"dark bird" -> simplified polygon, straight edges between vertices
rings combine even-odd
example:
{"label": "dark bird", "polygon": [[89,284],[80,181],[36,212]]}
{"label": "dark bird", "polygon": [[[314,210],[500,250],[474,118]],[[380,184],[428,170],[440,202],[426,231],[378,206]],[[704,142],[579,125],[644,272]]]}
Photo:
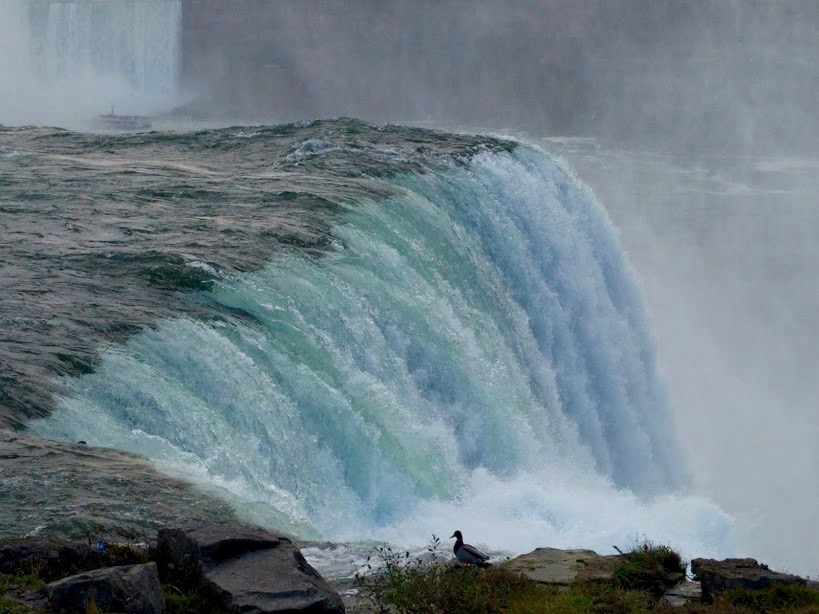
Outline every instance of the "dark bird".
{"label": "dark bird", "polygon": [[464,543],[461,532],[456,530],[450,538],[456,538],[456,542],[454,546],[454,552],[456,557],[461,563],[478,566],[484,568],[491,565],[487,562],[489,557],[481,552],[473,546]]}

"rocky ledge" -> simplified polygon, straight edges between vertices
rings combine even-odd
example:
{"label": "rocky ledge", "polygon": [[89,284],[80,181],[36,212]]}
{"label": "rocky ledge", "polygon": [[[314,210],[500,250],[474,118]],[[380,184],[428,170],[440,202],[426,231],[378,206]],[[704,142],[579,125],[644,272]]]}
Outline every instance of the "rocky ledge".
{"label": "rocky ledge", "polygon": [[691,561],[691,569],[696,579],[701,583],[703,600],[709,601],[714,597],[727,590],[734,588],[742,588],[754,590],[765,589],[775,585],[806,584],[806,579],[794,575],[770,570],[767,565],[761,564],[751,558],[739,559],[733,558],[720,561],[710,559],[698,558]]}
{"label": "rocky ledge", "polygon": [[25,535],[42,537],[90,535],[113,542],[128,541],[150,541],[162,527],[236,523],[237,519],[229,505],[183,481],[160,474],[146,459],[118,450],[44,440],[0,428],[0,540],[12,540]]}
{"label": "rocky ledge", "polygon": [[[731,588],[743,588],[753,590],[765,589],[775,585],[806,584],[807,580],[798,576],[770,570],[767,565],[761,564],[754,559],[728,559],[720,561],[698,558],[691,561],[691,570],[694,577],[693,581],[688,580],[684,573],[668,572],[663,580],[662,600],[669,605],[679,606],[698,601],[709,603],[718,595]],[[576,582],[613,582],[617,573],[618,565],[624,561],[625,555],[601,555],[589,550],[562,550],[551,548],[539,548],[531,552],[517,557],[504,564],[507,569],[517,572],[541,584],[552,585],[566,585]]]}
{"label": "rocky ledge", "polygon": [[280,613],[344,613],[344,607],[339,595],[304,558],[292,540],[284,535],[240,524],[200,526],[188,529],[161,529],[155,544],[149,547],[121,546],[99,543],[93,544],[41,539],[8,542],[0,546],[0,611],[19,612],[29,611],[62,613],[117,612],[128,614],[161,614],[166,611],[166,599],[184,600],[190,604],[188,610],[217,613],[240,612],[253,614]]}
{"label": "rocky ledge", "polygon": [[[330,585],[303,557],[297,545],[289,536],[234,522],[229,525],[201,525],[191,528],[160,529],[152,545],[120,545],[47,539],[25,539],[0,543],[0,612],[48,612],[59,613],[118,612],[128,614],[162,614],[167,611],[218,614],[245,612],[252,614],[279,613],[344,613],[345,605],[337,589],[351,588],[345,584]],[[775,585],[806,584],[806,579],[774,571],[752,559],[692,560],[693,582],[685,578],[685,565],[676,553],[664,547],[654,547],[629,553],[604,556],[589,550],[563,550],[543,547],[498,565],[542,585],[573,586],[603,585],[646,591],[654,604],[684,605],[693,601],[709,602],[730,588],[765,589]],[[344,591],[348,611],[372,612],[372,602],[362,598],[357,589]],[[642,568],[634,571],[634,554],[640,555]],[[640,584],[629,584],[629,576]]]}
{"label": "rocky ledge", "polygon": [[229,610],[259,614],[270,612],[343,613],[344,609],[339,595],[306,560],[290,538],[261,529],[243,526],[236,527],[212,526],[189,530],[173,529],[160,530],[158,538],[158,559],[186,577],[193,576],[198,587]]}

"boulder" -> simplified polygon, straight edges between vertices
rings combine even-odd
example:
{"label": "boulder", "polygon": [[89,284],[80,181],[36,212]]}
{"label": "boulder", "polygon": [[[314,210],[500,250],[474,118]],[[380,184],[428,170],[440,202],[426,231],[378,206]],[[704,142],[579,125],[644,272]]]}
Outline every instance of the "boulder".
{"label": "boulder", "polygon": [[45,590],[50,611],[72,613],[89,611],[88,604],[93,603],[98,612],[120,612],[124,614],[161,614],[164,610],[164,602],[156,563],[151,562],[146,564],[122,566],[99,569],[69,577],[46,585]]}
{"label": "boulder", "polygon": [[701,582],[703,600],[707,600],[727,589],[738,587],[750,589],[764,589],[776,584],[805,584],[806,580],[798,576],[769,570],[767,565],[760,564],[754,559],[727,559],[720,561],[698,558],[691,561],[691,569],[696,579]]}
{"label": "boulder", "polygon": [[95,552],[87,544],[57,539],[31,538],[0,543],[0,574],[12,574],[32,568],[37,568],[53,576],[62,569],[69,569],[95,556]]}
{"label": "boulder", "polygon": [[609,581],[613,579],[613,565],[619,559],[619,555],[603,556],[589,550],[563,550],[551,548],[538,548],[532,552],[515,558],[505,563],[505,568],[519,573],[539,583],[566,585],[576,580],[581,581]]}
{"label": "boulder", "polygon": [[307,562],[289,537],[257,528],[240,525],[226,526],[206,526],[188,530],[176,529],[159,530],[158,543],[160,560],[165,564],[172,564],[174,572],[188,579],[194,579],[224,607],[245,613],[258,614],[285,612],[332,613],[344,613],[344,607],[340,596]]}
{"label": "boulder", "polygon": [[14,574],[36,569],[40,577],[46,581],[56,580],[85,571],[106,567],[140,564],[148,562],[147,549],[125,544],[108,544],[100,543],[93,546],[87,542],[71,541],[54,537],[46,538],[26,538],[0,542],[0,574]]}

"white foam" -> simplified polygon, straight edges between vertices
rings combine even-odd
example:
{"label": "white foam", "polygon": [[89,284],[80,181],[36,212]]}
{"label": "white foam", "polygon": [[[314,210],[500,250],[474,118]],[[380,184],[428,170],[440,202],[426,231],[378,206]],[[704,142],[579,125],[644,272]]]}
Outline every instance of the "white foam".
{"label": "white foam", "polygon": [[327,153],[341,149],[339,146],[329,141],[317,138],[313,138],[300,143],[293,151],[286,156],[286,160],[291,163],[295,163],[315,157],[323,155]]}
{"label": "white foam", "polygon": [[215,276],[221,276],[221,273],[211,265],[207,263],[197,260],[193,260],[186,263],[187,267],[191,268],[205,271]]}
{"label": "white foam", "polygon": [[425,501],[398,523],[361,532],[352,531],[333,537],[347,546],[333,549],[312,548],[305,552],[312,564],[329,577],[348,577],[361,570],[377,544],[388,544],[397,552],[410,552],[410,560],[427,556],[427,549],[434,535],[441,538],[440,556],[450,559],[452,540],[447,538],[457,529],[462,531],[466,539],[497,560],[529,552],[538,547],[591,549],[603,554],[614,554],[614,545],[624,550],[647,539],[673,547],[685,557],[721,557],[737,553],[736,521],[710,501],[698,496],[674,495],[639,498],[629,491],[615,488],[608,482],[556,468],[552,471],[502,481],[480,469],[473,473],[463,494],[453,501]]}

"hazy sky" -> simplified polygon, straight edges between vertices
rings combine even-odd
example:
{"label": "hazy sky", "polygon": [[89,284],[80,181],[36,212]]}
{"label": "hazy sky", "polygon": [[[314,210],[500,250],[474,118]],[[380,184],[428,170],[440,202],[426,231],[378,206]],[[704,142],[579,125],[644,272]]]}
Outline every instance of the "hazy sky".
{"label": "hazy sky", "polygon": [[[674,0],[413,0],[276,0],[152,0],[79,4],[38,0],[3,0],[0,23],[0,122],[13,123],[87,117],[120,104],[129,112],[153,112],[178,106],[195,118],[279,121],[347,115],[378,121],[428,121],[494,129],[526,129],[542,134],[586,134],[686,151],[791,151],[817,148],[819,80],[819,4],[813,0],[717,0],[689,2]],[[176,97],[168,97],[167,76],[177,70],[181,73]],[[64,32],[69,23],[83,32]]]}
{"label": "hazy sky", "polygon": [[813,1],[721,0],[686,2],[671,0],[522,0],[420,1],[360,0],[356,2],[239,0],[228,5],[218,0],[194,0],[185,2],[183,72],[187,92],[199,101],[190,107],[203,113],[270,116],[282,119],[350,115],[381,121],[427,120],[502,128],[524,128],[554,134],[590,134],[657,143],[676,148],[769,148],[773,141],[787,149],[815,146],[818,123],[814,107],[819,93],[819,4]]}

